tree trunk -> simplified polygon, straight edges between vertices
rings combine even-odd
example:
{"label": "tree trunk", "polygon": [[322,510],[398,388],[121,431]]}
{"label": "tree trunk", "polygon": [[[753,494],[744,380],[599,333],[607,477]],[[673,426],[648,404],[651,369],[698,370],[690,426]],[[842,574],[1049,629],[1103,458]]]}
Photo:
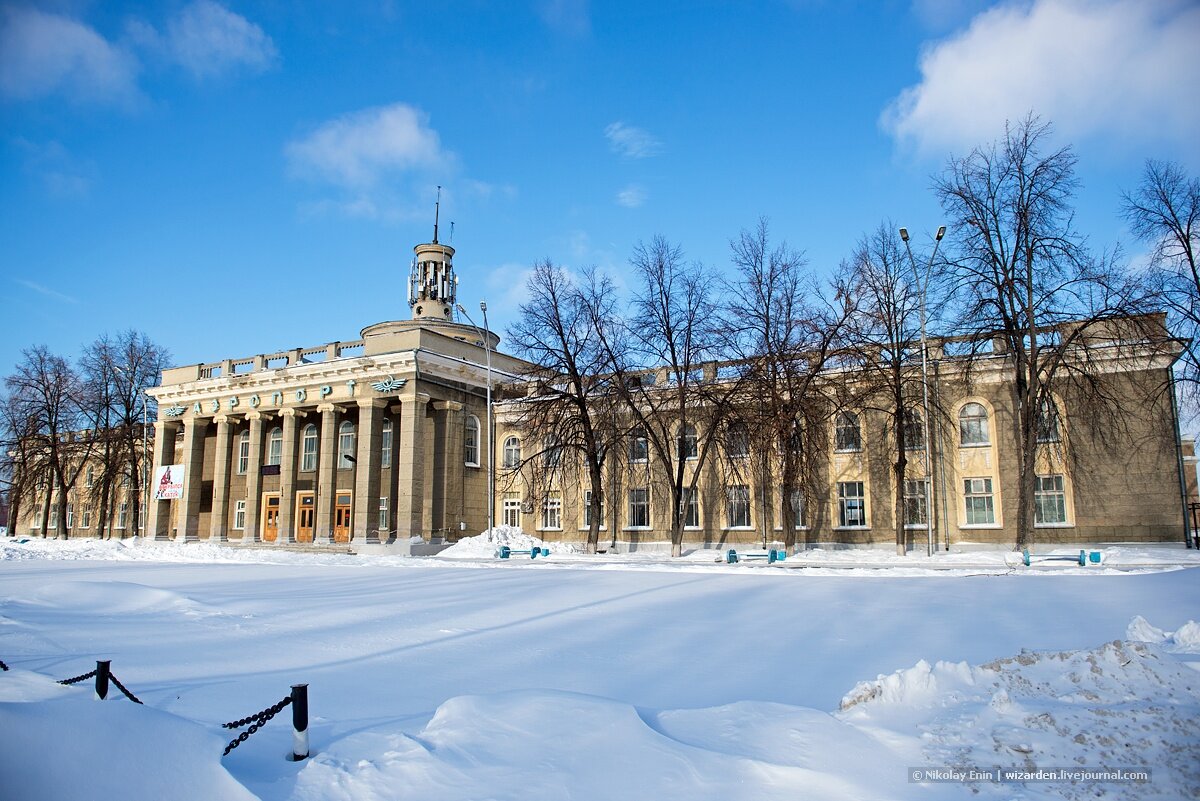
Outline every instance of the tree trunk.
{"label": "tree trunk", "polygon": [[903,406],[897,406],[893,416],[896,435],[897,452],[894,467],[894,472],[896,483],[894,502],[896,545],[897,556],[904,556],[906,552],[905,523],[905,500],[904,496],[907,461],[906,452],[906,445],[903,428]]}

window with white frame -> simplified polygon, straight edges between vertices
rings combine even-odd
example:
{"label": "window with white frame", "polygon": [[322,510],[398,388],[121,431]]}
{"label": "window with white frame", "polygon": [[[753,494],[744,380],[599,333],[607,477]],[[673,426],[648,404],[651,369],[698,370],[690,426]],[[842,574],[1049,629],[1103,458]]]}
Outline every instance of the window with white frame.
{"label": "window with white frame", "polygon": [[57,503],[54,503],[50,508],[50,519],[48,522],[48,527],[52,529],[57,529],[58,525],[58,515],[59,507]]}
{"label": "window with white frame", "polygon": [[629,520],[628,527],[633,528],[650,528],[649,488],[634,488],[629,490]]}
{"label": "window with white frame", "polygon": [[545,499],[543,503],[542,529],[549,530],[561,530],[562,526],[562,501],[561,494],[557,492],[551,492]]}
{"label": "window with white frame", "polygon": [[1037,443],[1055,443],[1060,441],[1059,417],[1057,407],[1052,398],[1046,396],[1040,401],[1036,423]]}
{"label": "window with white frame", "polygon": [[238,454],[236,470],[237,474],[247,474],[249,467],[250,441],[250,434],[248,430],[241,433],[238,440]]}
{"label": "window with white frame", "polygon": [[379,498],[378,511],[378,527],[379,531],[385,533],[390,531],[389,516],[388,497],[384,496]]}
{"label": "window with white frame", "polygon": [[235,530],[245,530],[247,500],[240,499],[235,501],[235,508],[233,526]]}
{"label": "window with white frame", "polygon": [[348,420],[342,422],[339,428],[338,465],[338,469],[350,469],[354,467],[356,438],[354,424]]}
{"label": "window with white frame", "polygon": [[907,478],[904,483],[904,523],[907,528],[928,528],[928,509],[929,485],[927,481],[923,479],[912,480]]}
{"label": "window with white frame", "polygon": [[381,468],[390,468],[392,460],[393,440],[393,425],[391,419],[385,419],[382,424],[381,441]]}
{"label": "window with white frame", "polygon": [[115,528],[120,529],[124,529],[127,527],[128,509],[128,504],[125,500],[119,504],[116,519]]}
{"label": "window with white frame", "polygon": [[751,524],[750,491],[748,485],[732,485],[727,488],[727,527],[732,528],[749,528]]}
{"label": "window with white frame", "polygon": [[995,523],[994,505],[992,479],[988,477],[964,478],[964,498],[966,525],[990,525]]}
{"label": "window with white frame", "polygon": [[82,505],[81,521],[80,528],[90,528],[91,518],[91,503],[86,503]]}
{"label": "window with white frame", "polygon": [[66,527],[69,529],[74,527],[74,507],[72,502],[68,502],[66,506]]}
{"label": "window with white frame", "polygon": [[847,528],[854,527],[866,527],[866,508],[864,486],[864,482],[857,481],[837,482],[839,527]]}
{"label": "window with white frame", "polygon": [[521,524],[521,501],[518,493],[512,492],[505,492],[502,504],[502,519],[503,525],[511,527],[519,528]]}
{"label": "window with white frame", "polygon": [[635,428],[630,434],[628,458],[630,463],[643,463],[648,462],[649,451],[648,442],[645,430],[641,428]]}
{"label": "window with white frame", "polygon": [[[590,529],[591,523],[591,511],[593,492],[587,489],[584,493],[584,513],[583,526]],[[606,518],[605,499],[601,494],[599,508],[599,528],[606,528]]]}
{"label": "window with white frame", "polygon": [[960,441],[961,446],[975,446],[988,445],[990,441],[989,435],[988,414],[986,409],[983,405],[976,402],[970,402],[963,405],[959,413]]}
{"label": "window with white frame", "polygon": [[275,427],[270,430],[268,441],[268,456],[266,464],[271,465],[280,465],[282,460],[283,433],[281,427]]}
{"label": "window with white frame", "polygon": [[480,422],[478,418],[473,415],[468,415],[465,420],[464,433],[464,464],[474,467],[479,467]]}
{"label": "window with white frame", "polygon": [[562,446],[560,441],[557,436],[551,435],[544,439],[543,457],[545,466],[549,469],[553,469],[558,468],[561,462]]}
{"label": "window with white frame", "polygon": [[925,439],[925,429],[921,413],[913,409],[905,409],[902,416],[903,422],[903,435],[906,449],[915,450],[924,448]]}
{"label": "window with white frame", "polygon": [[688,487],[682,489],[681,502],[683,510],[683,524],[685,528],[700,528],[700,523],[698,493],[694,488]]}
{"label": "window with white frame", "polygon": [[682,460],[694,460],[698,458],[698,441],[697,432],[695,426],[691,424],[686,424],[680,428],[677,457]]}
{"label": "window with white frame", "polygon": [[750,451],[750,439],[748,429],[744,422],[734,421],[728,426],[726,434],[726,449],[727,455],[733,458],[743,458],[748,456]]}
{"label": "window with white frame", "polygon": [[840,412],[835,419],[835,451],[852,452],[861,451],[862,443],[859,419],[856,414],[849,412]]}
{"label": "window with white frame", "polygon": [[316,425],[310,423],[303,428],[302,441],[301,471],[316,471],[318,462],[319,433]]}
{"label": "window with white frame", "polygon": [[89,466],[86,471],[85,484],[86,488],[90,488],[94,486],[94,469]]}
{"label": "window with white frame", "polygon": [[521,444],[520,439],[514,436],[510,436],[505,440],[503,448],[503,467],[510,469],[515,469],[519,467],[521,463]]}
{"label": "window with white frame", "polygon": [[1042,476],[1036,476],[1034,500],[1035,524],[1042,525],[1061,525],[1067,523],[1065,498],[1064,479],[1060,473]]}

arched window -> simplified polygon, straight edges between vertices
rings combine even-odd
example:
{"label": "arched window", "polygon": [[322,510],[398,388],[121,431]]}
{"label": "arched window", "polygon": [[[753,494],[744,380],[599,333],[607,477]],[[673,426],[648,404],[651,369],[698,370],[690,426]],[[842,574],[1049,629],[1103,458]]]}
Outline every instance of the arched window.
{"label": "arched window", "polygon": [[1044,396],[1039,405],[1037,423],[1037,443],[1054,443],[1060,441],[1059,417],[1057,407],[1052,398]]}
{"label": "arched window", "polygon": [[519,438],[511,436],[504,441],[503,456],[503,466],[510,469],[519,467],[521,462],[521,444]]}
{"label": "arched window", "polygon": [[349,421],[344,421],[339,428],[338,469],[350,469],[354,467],[355,461],[355,425]]}
{"label": "arched window", "polygon": [[478,418],[473,415],[468,415],[465,420],[464,441],[464,463],[470,466],[479,466],[480,423]]}
{"label": "arched window", "polygon": [[239,435],[238,444],[237,474],[247,474],[249,467],[250,433],[247,429]]}
{"label": "arched window", "polygon": [[393,433],[392,421],[389,419],[385,419],[382,426],[381,443],[381,468],[390,468],[392,459]]}
{"label": "arched window", "polygon": [[986,445],[990,442],[987,410],[980,403],[970,402],[963,406],[959,413],[960,435],[960,442],[962,446],[969,446]]}
{"label": "arched window", "polygon": [[303,428],[302,441],[302,448],[301,471],[315,471],[317,467],[318,448],[319,438],[317,426],[310,423]]}
{"label": "arched window", "polygon": [[912,409],[905,409],[903,413],[903,434],[906,449],[920,449],[924,447],[925,441],[925,430],[921,413]]}
{"label": "arched window", "polygon": [[858,416],[850,412],[842,412],[837,415],[835,422],[835,450],[852,452],[862,450],[862,442]]}
{"label": "arched window", "polygon": [[271,465],[277,465],[281,464],[282,456],[283,434],[281,427],[275,427],[270,430],[269,437],[268,458],[266,464]]}
{"label": "arched window", "polygon": [[729,457],[748,457],[750,447],[748,430],[745,424],[739,421],[735,421],[729,424],[726,434],[726,449]]}
{"label": "arched window", "polygon": [[698,439],[695,425],[687,424],[681,427],[679,436],[678,459],[694,459],[698,458]]}

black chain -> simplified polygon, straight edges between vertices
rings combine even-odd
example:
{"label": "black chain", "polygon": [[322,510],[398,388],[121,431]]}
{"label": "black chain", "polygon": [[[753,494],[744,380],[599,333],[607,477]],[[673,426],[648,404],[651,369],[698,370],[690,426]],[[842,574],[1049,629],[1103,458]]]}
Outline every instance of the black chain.
{"label": "black chain", "polygon": [[292,700],[289,696],[270,707],[250,717],[224,724],[222,728],[233,729],[240,728],[253,721],[249,728],[241,733],[226,746],[222,756],[228,755],[234,749],[256,732],[284,708],[290,704]]}
{"label": "black chain", "polygon": [[110,674],[110,680],[128,699],[137,704],[144,704],[140,700],[127,689],[114,675]]}
{"label": "black chain", "polygon": [[6,663],[4,663],[1,659],[0,661],[0,671],[6,672],[10,670]]}
{"label": "black chain", "polygon": [[93,670],[89,672],[72,678],[61,680],[58,683],[62,685],[72,685],[93,677],[97,674],[98,670]]}

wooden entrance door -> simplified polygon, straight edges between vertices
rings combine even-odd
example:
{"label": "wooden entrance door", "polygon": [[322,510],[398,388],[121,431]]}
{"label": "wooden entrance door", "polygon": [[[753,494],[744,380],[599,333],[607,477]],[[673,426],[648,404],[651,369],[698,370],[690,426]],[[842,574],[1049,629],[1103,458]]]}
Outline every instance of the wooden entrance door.
{"label": "wooden entrance door", "polygon": [[296,541],[310,543],[314,540],[315,503],[315,494],[311,492],[298,492],[297,497],[297,522]]}
{"label": "wooden entrance door", "polygon": [[351,535],[351,514],[352,494],[345,492],[336,492],[334,536],[334,542],[341,543],[349,543]]}
{"label": "wooden entrance door", "polygon": [[265,512],[263,520],[263,528],[262,539],[266,542],[275,542],[278,537],[278,524],[281,505],[281,500],[279,494],[269,494],[264,496],[264,506]]}

